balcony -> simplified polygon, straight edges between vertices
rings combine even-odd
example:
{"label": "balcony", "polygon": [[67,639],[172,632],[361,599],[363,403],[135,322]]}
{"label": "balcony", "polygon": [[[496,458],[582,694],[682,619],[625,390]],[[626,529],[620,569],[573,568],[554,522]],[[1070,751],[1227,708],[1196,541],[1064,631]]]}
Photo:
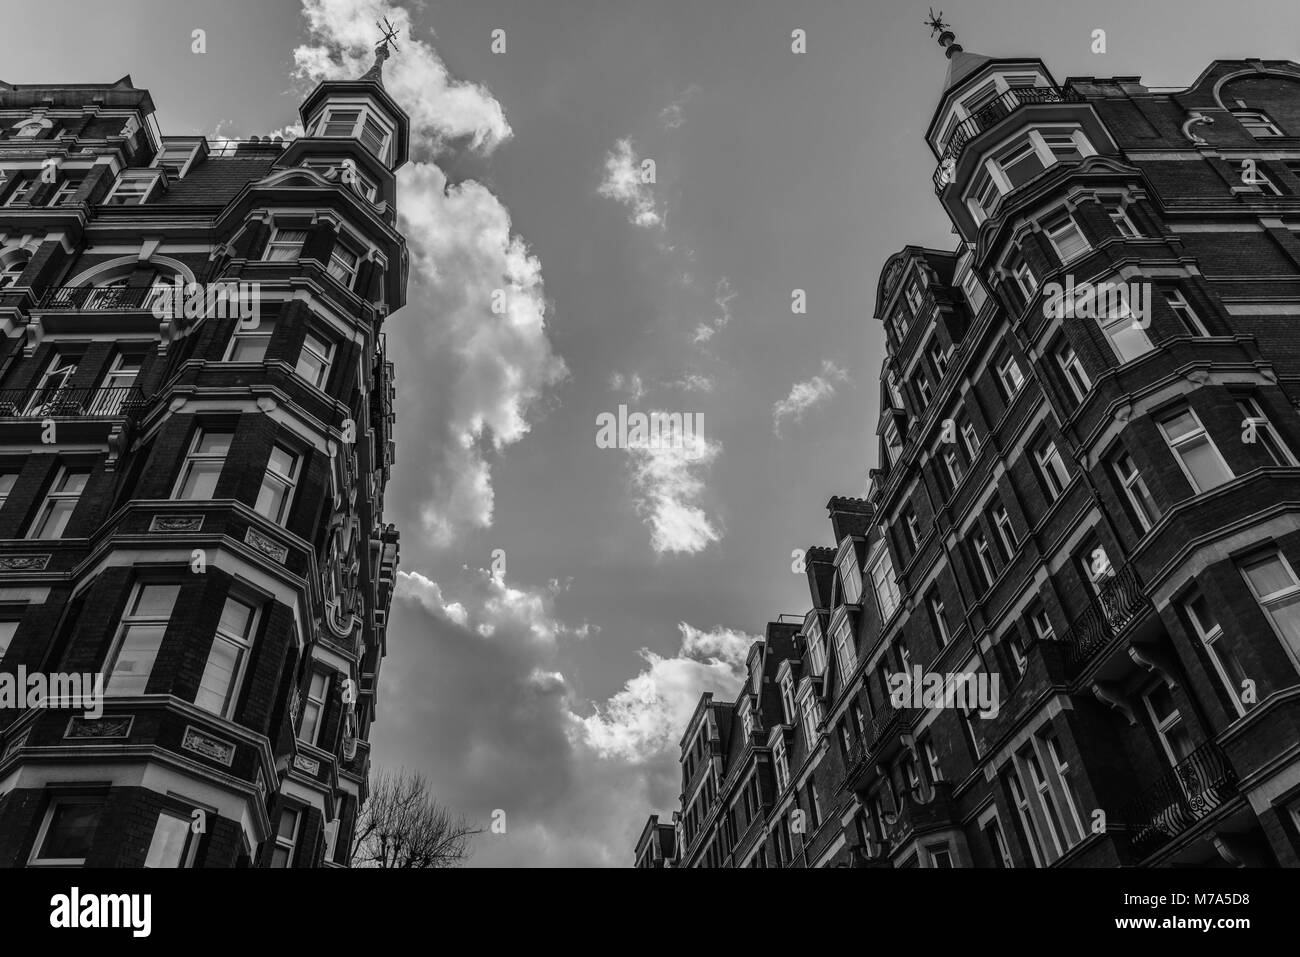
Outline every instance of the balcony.
{"label": "balcony", "polygon": [[925,789],[927,800],[921,800],[917,792],[903,794],[898,812],[889,816],[885,823],[883,836],[888,852],[892,853],[914,836],[953,827],[958,818],[952,795],[953,786],[950,782],[940,781]]}
{"label": "balcony", "polygon": [[891,709],[879,711],[850,750],[847,761],[847,772],[841,790],[851,788],[859,777],[893,736],[911,728],[922,713],[921,709],[907,708]]}
{"label": "balcony", "polygon": [[1067,648],[1067,665],[1072,673],[1077,674],[1148,608],[1150,603],[1133,566],[1129,563],[1102,585],[1098,596],[1093,598],[1088,608],[1074,620],[1061,641]]}
{"label": "balcony", "polygon": [[941,195],[952,178],[952,170],[969,142],[1021,108],[1028,105],[1073,102],[1083,102],[1083,98],[1072,90],[1049,87],[1020,87],[1010,89],[976,111],[955,127],[946,144],[933,177],[936,193]]}
{"label": "balcony", "polygon": [[151,311],[156,299],[170,297],[173,293],[173,286],[142,287],[104,286],[50,287],[41,298],[39,309],[51,311],[99,311],[114,310]]}
{"label": "balcony", "polygon": [[1131,843],[1141,857],[1146,857],[1214,812],[1237,793],[1237,775],[1223,751],[1214,742],[1208,742],[1179,764],[1130,805],[1123,820],[1131,826]]}
{"label": "balcony", "polygon": [[133,386],[86,388],[72,388],[59,386],[35,390],[17,389],[0,389],[0,419],[19,419],[76,418],[109,419],[118,417],[135,418],[146,404],[139,389]]}

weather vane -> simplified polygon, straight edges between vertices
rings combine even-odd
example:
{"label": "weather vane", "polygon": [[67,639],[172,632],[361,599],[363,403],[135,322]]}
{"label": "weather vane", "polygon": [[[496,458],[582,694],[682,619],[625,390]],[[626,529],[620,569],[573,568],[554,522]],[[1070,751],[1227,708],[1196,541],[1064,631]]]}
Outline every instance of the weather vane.
{"label": "weather vane", "polygon": [[385,16],[382,26],[377,20],[375,24],[383,36],[377,45],[386,47],[390,42],[394,49],[398,49],[395,39],[398,31],[392,25]]}
{"label": "weather vane", "polygon": [[951,25],[946,23],[942,20],[942,11],[936,16],[931,6],[929,13],[929,19],[923,22],[927,25],[931,27],[931,36],[938,32],[948,29]]}

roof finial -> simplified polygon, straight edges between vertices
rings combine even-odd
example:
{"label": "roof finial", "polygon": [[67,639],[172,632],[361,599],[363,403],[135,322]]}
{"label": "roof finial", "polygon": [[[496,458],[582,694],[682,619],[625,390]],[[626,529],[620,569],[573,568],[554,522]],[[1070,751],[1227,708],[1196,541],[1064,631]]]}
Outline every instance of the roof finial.
{"label": "roof finial", "polygon": [[936,16],[931,6],[929,19],[923,22],[931,28],[931,36],[939,34],[937,43],[945,49],[946,56],[950,59],[957,53],[962,52],[963,47],[955,42],[956,38],[955,33],[950,29],[950,25],[942,21],[942,11]]}
{"label": "roof finial", "polygon": [[376,25],[381,34],[381,38],[377,44],[374,51],[375,60],[372,66],[360,79],[364,80],[372,80],[382,85],[382,65],[390,55],[388,47],[391,42],[394,49],[398,49],[395,39],[398,32],[385,17],[382,26],[377,20]]}

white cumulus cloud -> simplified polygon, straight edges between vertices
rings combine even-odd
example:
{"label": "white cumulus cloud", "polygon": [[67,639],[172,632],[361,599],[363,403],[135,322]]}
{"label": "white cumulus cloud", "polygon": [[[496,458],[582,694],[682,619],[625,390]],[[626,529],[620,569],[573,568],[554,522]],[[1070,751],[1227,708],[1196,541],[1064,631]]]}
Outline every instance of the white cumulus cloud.
{"label": "white cumulus cloud", "polygon": [[794,383],[787,397],[773,404],[773,431],[779,438],[784,422],[800,422],[808,410],[829,400],[835,393],[836,385],[848,381],[848,373],[829,360],[823,360],[821,373],[807,380]]}
{"label": "white cumulus cloud", "polygon": [[706,488],[703,476],[720,453],[721,443],[710,442],[700,433],[689,443],[681,443],[679,448],[665,442],[654,448],[648,443],[634,444],[627,450],[632,462],[632,480],[637,510],[651,530],[651,546],[656,553],[696,553],[722,538],[723,532],[716,520],[710,517],[700,503]]}
{"label": "white cumulus cloud", "polygon": [[629,220],[639,227],[648,228],[660,227],[664,225],[662,214],[657,210],[654,196],[649,184],[642,181],[641,160],[637,157],[630,139],[624,138],[617,141],[614,149],[607,154],[605,164],[605,177],[597,189],[600,195],[613,199],[631,209]]}

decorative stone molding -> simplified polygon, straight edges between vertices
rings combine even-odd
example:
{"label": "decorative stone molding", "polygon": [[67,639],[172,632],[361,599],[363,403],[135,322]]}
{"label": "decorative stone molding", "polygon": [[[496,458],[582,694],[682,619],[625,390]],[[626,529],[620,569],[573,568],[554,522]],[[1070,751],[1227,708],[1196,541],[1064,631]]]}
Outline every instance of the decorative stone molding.
{"label": "decorative stone molding", "polygon": [[153,532],[196,532],[201,530],[204,522],[204,515],[156,515],[152,518],[148,531]]}
{"label": "decorative stone molding", "polygon": [[64,733],[64,739],[81,739],[128,738],[134,721],[134,715],[93,718],[72,717]]}
{"label": "decorative stone molding", "polygon": [[236,746],[232,743],[213,737],[191,726],[187,726],[182,740],[181,747],[187,750],[229,766],[233,764]]}
{"label": "decorative stone molding", "polygon": [[51,558],[50,554],[42,555],[16,556],[0,556],[0,570],[35,571],[40,571],[46,568]]}
{"label": "decorative stone molding", "polygon": [[297,769],[305,772],[313,776],[319,775],[321,765],[319,761],[300,754],[296,754],[293,759],[293,766]]}
{"label": "decorative stone molding", "polygon": [[288,551],[286,546],[281,545],[259,531],[255,527],[249,526],[245,536],[245,543],[278,563],[282,564],[287,559]]}

